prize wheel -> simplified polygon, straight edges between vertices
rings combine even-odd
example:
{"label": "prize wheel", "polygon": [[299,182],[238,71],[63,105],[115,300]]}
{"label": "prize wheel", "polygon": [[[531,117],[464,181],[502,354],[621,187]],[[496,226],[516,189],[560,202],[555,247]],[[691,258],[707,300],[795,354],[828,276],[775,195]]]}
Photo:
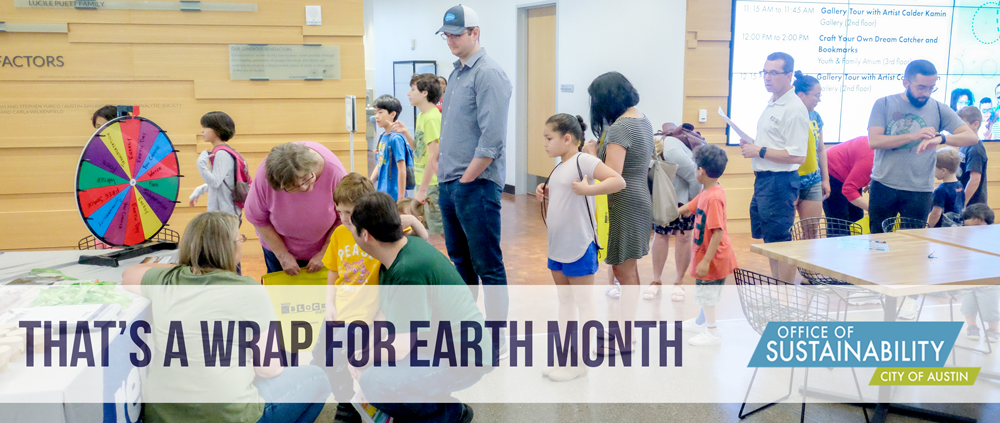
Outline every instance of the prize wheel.
{"label": "prize wheel", "polygon": [[148,119],[136,116],[123,116],[112,120],[97,130],[85,147],[80,158],[75,181],[78,207],[82,218],[89,231],[104,243],[115,246],[130,246],[142,244],[153,238],[166,224],[174,210],[179,190],[178,162],[175,150],[165,131]]}

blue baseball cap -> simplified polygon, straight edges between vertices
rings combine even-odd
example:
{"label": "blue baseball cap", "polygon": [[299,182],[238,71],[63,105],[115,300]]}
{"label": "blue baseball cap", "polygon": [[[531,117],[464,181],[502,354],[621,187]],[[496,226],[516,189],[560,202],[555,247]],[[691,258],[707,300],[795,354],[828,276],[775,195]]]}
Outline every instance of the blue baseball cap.
{"label": "blue baseball cap", "polygon": [[461,35],[469,27],[479,27],[479,21],[478,16],[474,10],[466,6],[460,4],[449,9],[446,13],[443,19],[443,26],[435,33],[438,34],[443,32],[455,35]]}

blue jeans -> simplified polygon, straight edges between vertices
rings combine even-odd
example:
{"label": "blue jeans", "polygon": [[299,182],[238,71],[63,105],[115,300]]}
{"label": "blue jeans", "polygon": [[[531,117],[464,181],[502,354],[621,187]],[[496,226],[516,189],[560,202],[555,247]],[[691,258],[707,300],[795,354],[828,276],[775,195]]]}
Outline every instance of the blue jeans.
{"label": "blue jeans", "polygon": [[[276,272],[284,270],[279,260],[274,253],[266,248],[262,248],[263,250],[267,272],[270,273]],[[297,264],[302,268],[304,268],[308,265],[308,261],[304,260],[297,260]]]}
{"label": "blue jeans", "polygon": [[506,275],[500,246],[501,232],[500,200],[501,188],[489,180],[479,179],[469,183],[461,183],[457,180],[439,183],[439,204],[442,216],[444,233],[448,254],[464,281],[471,287],[474,299],[478,298],[478,284],[482,281],[487,320],[507,321],[509,297],[508,296]]}
{"label": "blue jeans", "polygon": [[[438,367],[409,367],[409,356],[395,362],[397,367],[370,367],[364,371],[359,382],[362,392],[372,405],[386,413],[396,421],[410,423],[452,422],[459,421],[462,411],[462,404],[450,395],[454,392],[468,388],[479,381],[489,369],[472,367],[456,368],[442,366]],[[387,399],[414,401],[406,403],[389,403],[379,401]]]}
{"label": "blue jeans", "polygon": [[[354,382],[347,367],[347,327],[332,329],[334,343],[340,340],[342,348],[326,350],[327,344],[326,340],[327,326],[324,322],[320,327],[319,338],[313,349],[313,360],[311,364],[322,368],[328,378],[334,398],[341,404],[349,404],[354,396]],[[326,363],[328,354],[332,360],[332,366],[328,367]]]}
{"label": "blue jeans", "polygon": [[[281,374],[273,378],[266,378],[256,377],[254,382],[259,394],[266,402],[263,414],[259,422],[296,422],[309,423],[314,422],[322,410],[330,393],[330,387],[325,374],[318,366],[303,366],[301,367],[285,367]],[[285,402],[293,399],[311,401],[308,403],[299,403]]]}

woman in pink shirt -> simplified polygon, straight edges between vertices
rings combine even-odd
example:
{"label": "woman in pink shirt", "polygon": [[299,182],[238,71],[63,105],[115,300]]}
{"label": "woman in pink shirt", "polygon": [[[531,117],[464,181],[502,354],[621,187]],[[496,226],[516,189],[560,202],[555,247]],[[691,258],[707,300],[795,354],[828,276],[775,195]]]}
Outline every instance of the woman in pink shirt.
{"label": "woman in pink shirt", "polygon": [[869,185],[873,167],[874,153],[869,144],[867,136],[861,136],[847,141],[827,149],[827,156],[831,190],[830,196],[824,201],[823,206],[826,216],[855,222],[863,218],[868,208],[868,202],[861,194],[861,190]]}
{"label": "woman in pink shirt", "polygon": [[332,193],[336,186],[347,173],[341,162],[328,148],[317,142],[302,141],[275,146],[258,168],[257,177],[252,184],[244,209],[248,221],[255,226],[263,247],[268,273],[284,270],[288,275],[297,275],[302,267],[308,272],[316,272],[323,268],[322,262],[331,233],[341,223],[336,211]]}

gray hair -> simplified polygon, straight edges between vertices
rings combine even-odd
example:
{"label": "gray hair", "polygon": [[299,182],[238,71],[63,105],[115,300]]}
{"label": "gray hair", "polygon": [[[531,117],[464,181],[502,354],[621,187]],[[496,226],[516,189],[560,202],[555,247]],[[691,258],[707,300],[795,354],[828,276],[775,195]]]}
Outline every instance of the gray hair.
{"label": "gray hair", "polygon": [[299,171],[310,172],[318,168],[320,163],[315,157],[310,148],[302,144],[290,143],[284,143],[273,148],[266,158],[265,171],[267,182],[275,191],[295,187]]}

